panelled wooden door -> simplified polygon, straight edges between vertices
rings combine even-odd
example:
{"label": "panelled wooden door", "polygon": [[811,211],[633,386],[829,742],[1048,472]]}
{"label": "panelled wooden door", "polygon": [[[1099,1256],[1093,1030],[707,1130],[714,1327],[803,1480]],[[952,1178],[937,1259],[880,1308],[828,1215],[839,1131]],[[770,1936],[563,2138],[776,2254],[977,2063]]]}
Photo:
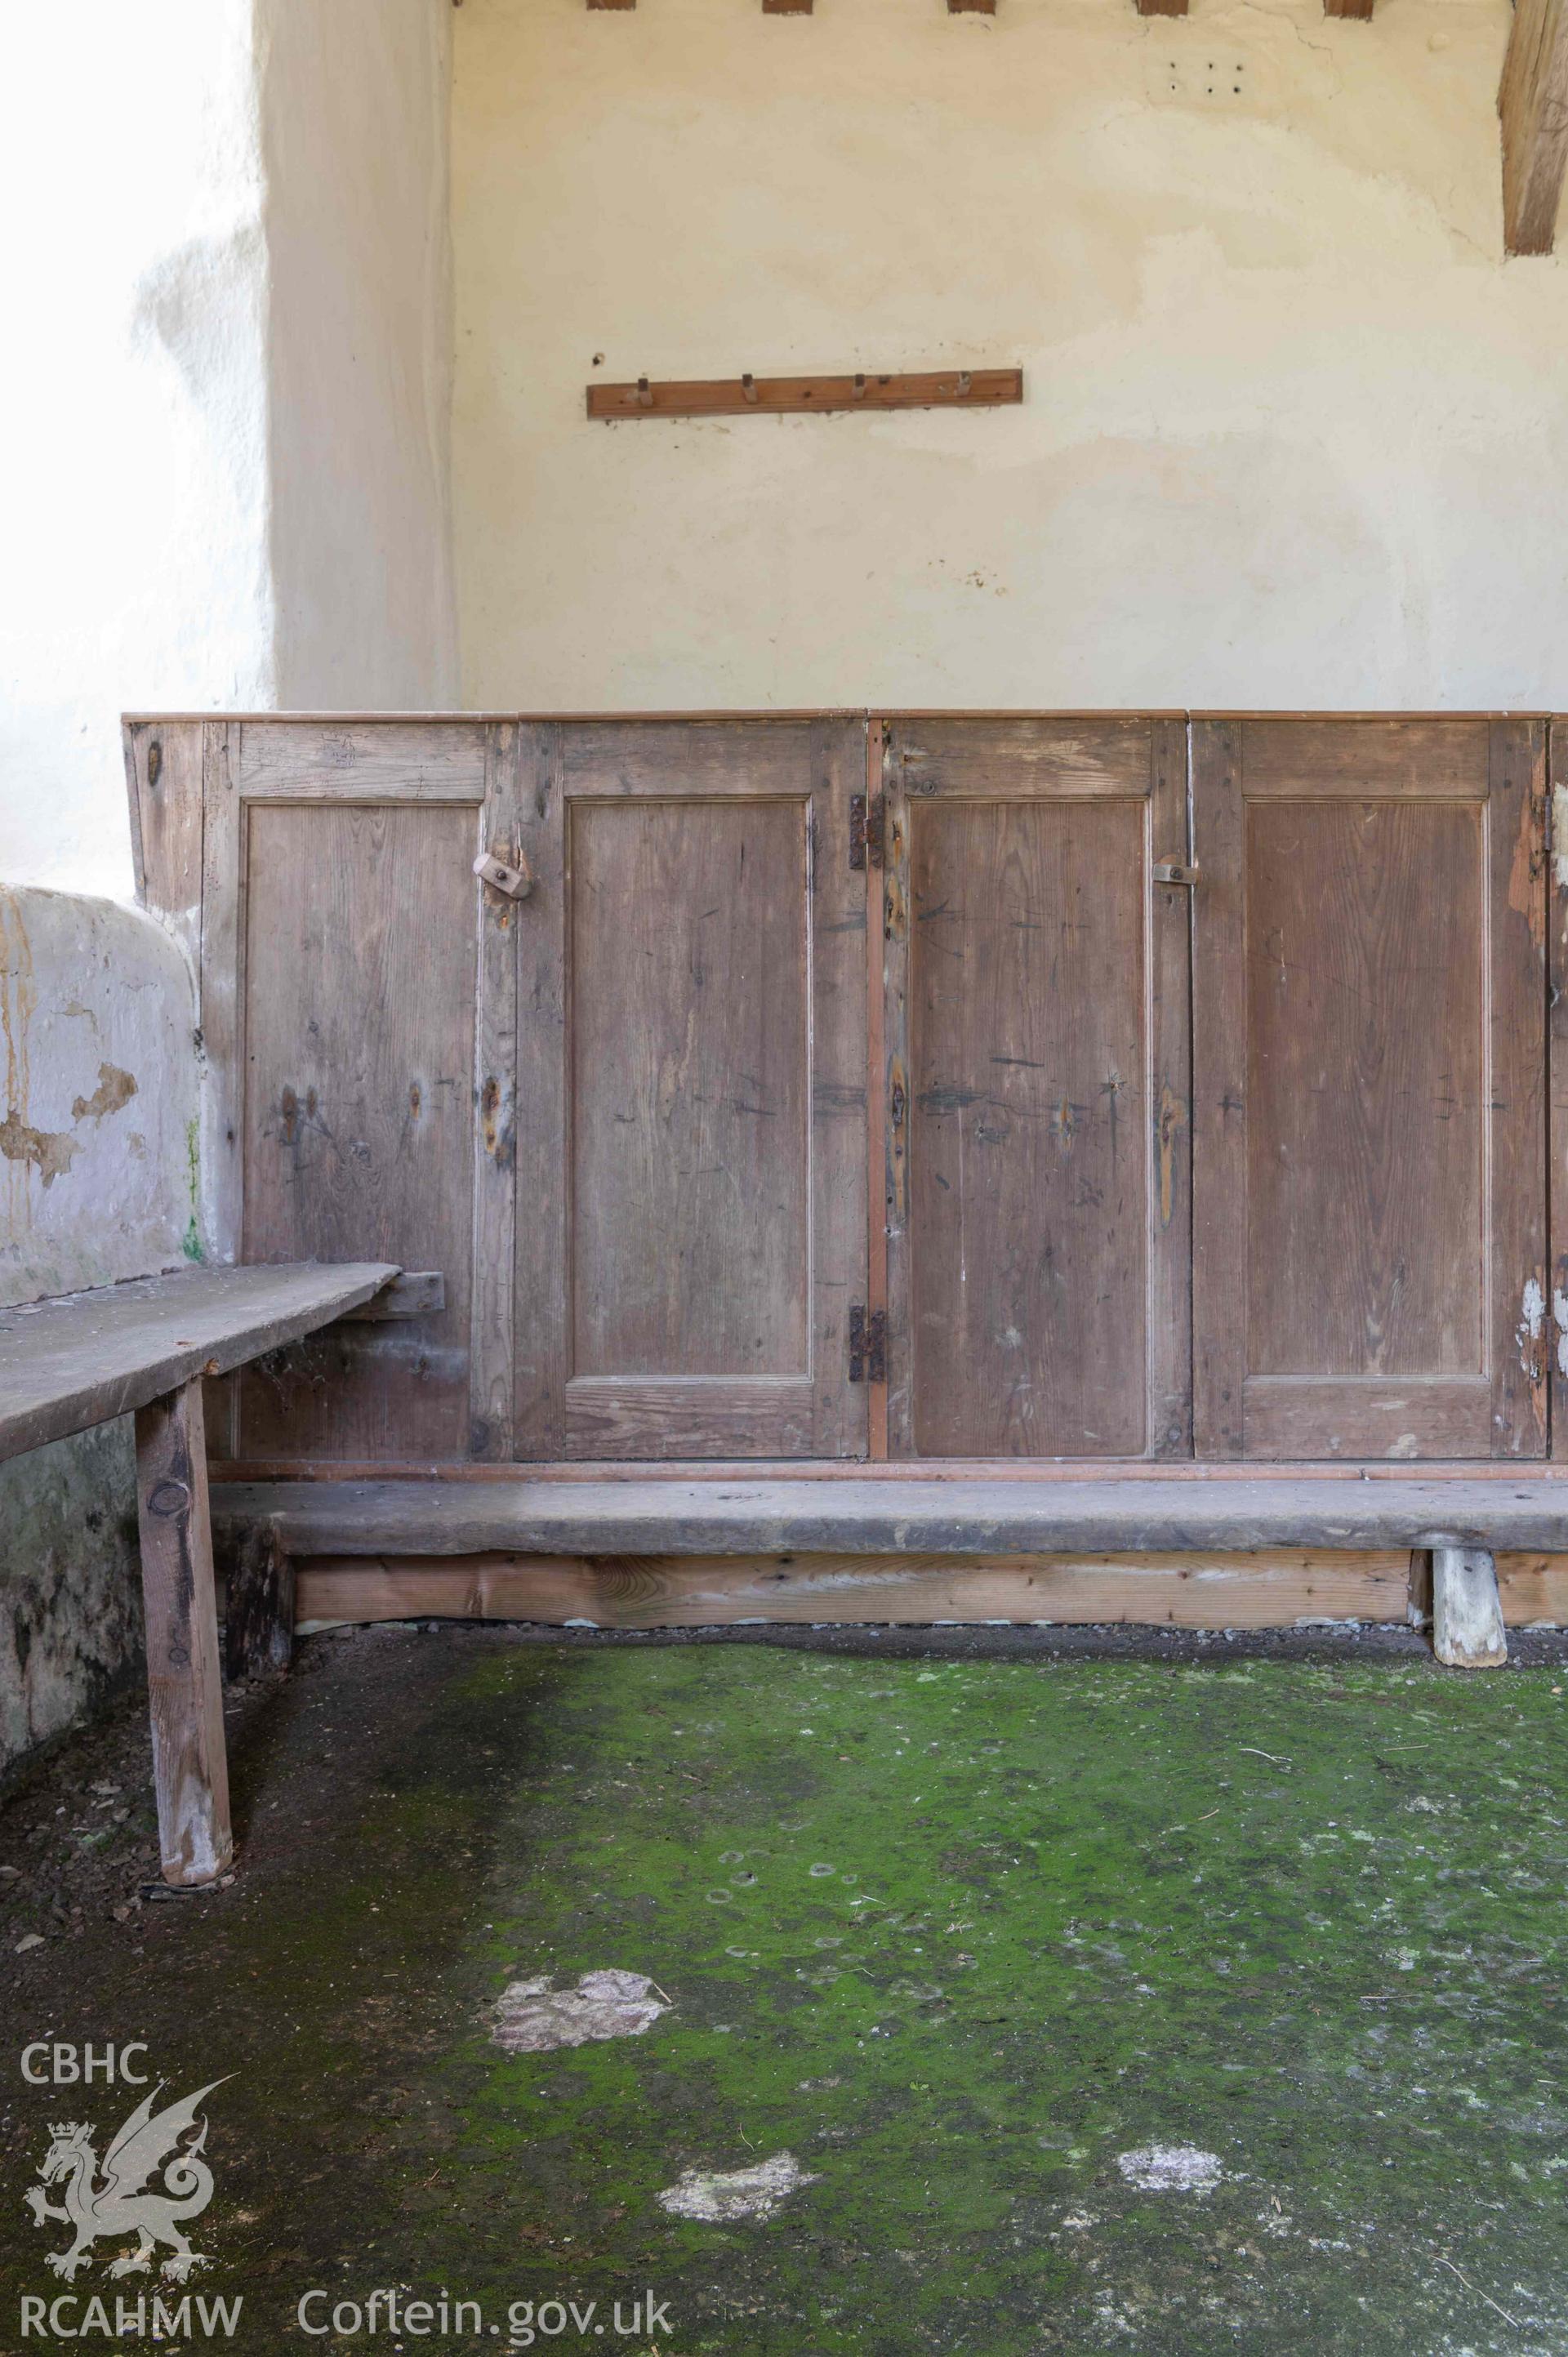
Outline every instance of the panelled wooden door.
{"label": "panelled wooden door", "polygon": [[886,1264],[889,1452],[896,1457],[1165,1458],[1190,1453],[1189,910],[1186,887],[1156,882],[1156,866],[1187,864],[1185,726],[1177,719],[908,717],[885,723]]}
{"label": "panelled wooden door", "polygon": [[202,1026],[209,1080],[203,1155],[220,1250],[242,1261],[379,1258],[442,1275],[446,1307],[412,1319],[340,1326],[242,1374],[213,1445],[252,1459],[455,1459],[468,1454],[474,1409],[477,1241],[494,1242],[494,1203],[511,1190],[509,1155],[477,1147],[476,1051],[496,1017],[497,974],[482,954],[487,927],[498,921],[473,874],[498,774],[509,770],[515,729],[473,722],[332,723],[278,719],[209,724],[205,727],[200,963]]}
{"label": "panelled wooden door", "polygon": [[1545,727],[1531,721],[1241,719],[1193,725],[1194,848],[1200,873],[1195,914],[1195,1417],[1198,1456],[1263,1458],[1540,1457],[1546,1448]]}
{"label": "panelled wooden door", "polygon": [[864,721],[830,718],[798,721],[601,721],[524,726],[519,737],[518,841],[538,880],[520,919],[515,1455],[531,1458],[854,1456],[865,1450],[865,1387],[849,1383],[849,1312],[865,1298],[865,889],[851,864],[849,797],[864,774]]}
{"label": "panelled wooden door", "polygon": [[[126,745],[142,888],[197,954],[206,1067],[200,1175],[212,1243],[226,1258],[382,1258],[442,1275],[445,1308],[382,1324],[344,1325],[230,1383],[209,1420],[215,1450],[255,1461],[918,1457],[1294,1458],[1540,1457],[1568,1247],[1548,1255],[1547,1025],[1555,1027],[1553,1168],[1568,1169],[1568,889],[1552,896],[1552,1009],[1548,1011],[1545,723],[1525,719],[1201,719],[1110,716],[966,716],[756,719],[135,721]],[[886,1383],[849,1380],[852,1311],[886,1314]],[[527,858],[534,888],[515,900],[474,877],[482,850]],[[875,1155],[877,1218],[868,1236],[867,1167]]]}

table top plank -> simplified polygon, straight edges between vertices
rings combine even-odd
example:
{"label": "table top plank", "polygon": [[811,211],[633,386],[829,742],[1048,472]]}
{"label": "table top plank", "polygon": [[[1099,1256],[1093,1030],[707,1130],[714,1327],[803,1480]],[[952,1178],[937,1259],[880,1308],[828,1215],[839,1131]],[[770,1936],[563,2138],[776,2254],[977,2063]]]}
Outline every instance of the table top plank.
{"label": "table top plank", "polygon": [[369,1300],[399,1273],[395,1265],[380,1264],[198,1266],[0,1309],[0,1459],[133,1411],[202,1373],[222,1374],[271,1350],[298,1340]]}

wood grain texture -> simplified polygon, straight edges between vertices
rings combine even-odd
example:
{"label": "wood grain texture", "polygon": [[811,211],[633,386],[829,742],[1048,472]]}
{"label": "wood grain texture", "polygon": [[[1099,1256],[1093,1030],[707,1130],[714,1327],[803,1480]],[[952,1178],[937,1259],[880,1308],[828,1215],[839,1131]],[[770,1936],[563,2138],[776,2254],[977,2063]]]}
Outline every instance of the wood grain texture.
{"label": "wood grain texture", "polygon": [[[1544,1445],[1544,1033],[1543,734],[1541,723],[1200,723],[1194,729],[1199,866],[1194,999],[1199,1113],[1195,1142],[1196,1327],[1200,1454],[1285,1456],[1541,1455]],[[1249,758],[1238,775],[1225,750],[1238,725]],[[1264,760],[1262,795],[1254,793],[1253,751]]]}
{"label": "wood grain texture", "polygon": [[[887,1100],[886,1067],[885,866],[868,856],[865,868],[867,1080],[866,1091],[867,1316],[887,1318],[887,1210],[886,1206]],[[868,721],[865,742],[865,795],[868,811],[883,808],[883,860],[886,856],[886,804],[883,797],[888,740],[887,724],[879,717]],[[886,1460],[889,1453],[886,1380],[867,1385],[867,1458],[874,1461]]]}
{"label": "wood grain texture", "polygon": [[1138,717],[923,716],[900,716],[891,759],[907,792],[912,797],[954,790],[977,799],[1033,798],[1041,791],[1083,799],[1104,793],[1119,800],[1150,791],[1150,721]]}
{"label": "wood grain texture", "polygon": [[867,759],[865,722],[824,720],[815,727],[810,759],[812,802],[808,838],[811,971],[811,1308],[812,1453],[819,1458],[865,1458],[873,1385],[851,1385],[848,1374],[848,1322],[851,1305],[869,1298],[866,965],[867,897],[865,878],[850,866],[850,800],[864,784]]}
{"label": "wood grain texture", "polygon": [[1486,798],[1487,779],[1489,724],[1486,720],[1393,717],[1248,719],[1239,724],[1248,799],[1347,796],[1357,802],[1386,794],[1429,800],[1449,797],[1473,801]]}
{"label": "wood grain texture", "polygon": [[974,368],[963,372],[950,367],[942,371],[898,373],[871,372],[764,377],[712,380],[614,383],[594,382],[585,387],[586,414],[591,421],[616,422],[712,416],[753,416],[939,408],[971,409],[1018,404],[1023,399],[1023,371],[1017,368]]}
{"label": "wood grain texture", "polygon": [[1164,1459],[1189,1457],[1193,1447],[1191,1001],[1192,894],[1180,887],[1159,886],[1153,879],[1155,863],[1190,858],[1187,730],[1182,722],[1157,721],[1150,730],[1150,791],[1145,845],[1148,954],[1146,1119],[1152,1158],[1147,1193],[1148,1295],[1145,1311],[1148,1454]]}
{"label": "wood grain texture", "polygon": [[1509,720],[1491,726],[1487,834],[1490,950],[1487,1203],[1487,1229],[1481,1246],[1489,1284],[1493,1455],[1535,1458],[1546,1454],[1550,1353],[1546,1200],[1548,1150],[1546,1092],[1547,1025],[1546,727],[1541,721]]}
{"label": "wood grain texture", "polygon": [[[1183,896],[1150,886],[1155,828],[1162,856],[1187,855],[1185,747],[1179,724],[918,718],[888,722],[886,1048],[888,1185],[889,1447],[903,1454],[1122,1455],[1188,1447],[1187,917]],[[1161,1326],[1156,1345],[1148,1320],[1157,1287]]]}
{"label": "wood grain texture", "polygon": [[138,1518],[154,1765],[162,1874],[176,1888],[209,1884],[228,1869],[233,1854],[222,1709],[221,1682],[200,1385],[193,1381],[173,1394],[137,1408],[135,1419]]}
{"label": "wood grain texture", "polygon": [[1508,1626],[1568,1627],[1568,1554],[1497,1552],[1495,1558],[1503,1618]]}
{"label": "wood grain texture", "polygon": [[1249,806],[1246,823],[1247,888],[1249,1375],[1478,1375],[1484,1370],[1482,1215],[1484,995],[1483,802],[1303,798]]}
{"label": "wood grain texture", "polygon": [[465,1453],[469,1431],[468,1363],[474,1132],[475,818],[467,809],[395,802],[366,804],[253,804],[249,813],[252,858],[247,971],[245,1252],[252,1260],[348,1257],[348,1248],[446,1275],[446,1309],[426,1318],[342,1328],[244,1377],[242,1423],[247,1448],[326,1457]]}
{"label": "wood grain texture", "polygon": [[972,802],[949,794],[910,807],[909,1305],[914,1444],[918,1454],[1138,1455],[1146,1448],[1147,1115],[1144,951],[1144,814],[1140,802]]}
{"label": "wood grain texture", "polygon": [[252,1676],[285,1670],[291,1665],[295,1617],[295,1565],[271,1523],[261,1522],[241,1534],[222,1566],[222,1631],[224,1679],[232,1684]]}
{"label": "wood grain texture", "polygon": [[1552,249],[1568,149],[1568,10],[1562,0],[1520,0],[1514,11],[1499,89],[1505,251],[1513,255],[1549,254]]}
{"label": "wood grain texture", "polygon": [[574,727],[564,734],[563,770],[570,790],[564,920],[558,934],[565,1027],[564,1170],[542,1183],[566,1203],[561,1386],[564,1454],[733,1455],[739,1448],[863,1453],[866,1410],[846,1383],[850,1300],[864,1297],[865,1264],[864,884],[848,869],[848,799],[864,766],[864,724],[827,721],[779,727]]}
{"label": "wood grain texture", "polygon": [[196,1267],[0,1310],[0,1458],[14,1456],[130,1412],[203,1375],[225,1373],[262,1352],[284,1347],[368,1300],[396,1274],[387,1264],[357,1264],[336,1266]]}
{"label": "wood grain texture", "polygon": [[488,731],[477,722],[388,720],[365,724],[346,718],[338,723],[287,719],[237,722],[239,791],[246,799],[380,801],[386,798],[479,804],[486,791]]}
{"label": "wood grain texture", "polygon": [[1248,1158],[1245,980],[1246,887],[1240,728],[1230,722],[1208,721],[1192,726],[1193,856],[1202,875],[1193,911],[1193,1217],[1194,1426],[1196,1452],[1208,1458],[1239,1458],[1243,1454],[1247,1316],[1246,1200]]}
{"label": "wood grain texture", "polygon": [[1546,1330],[1550,1345],[1549,1417],[1550,1453],[1555,1459],[1568,1458],[1568,721],[1553,720],[1549,727],[1550,854],[1546,888],[1548,920],[1548,1199],[1550,1224],[1549,1259],[1552,1274]]}
{"label": "wood grain texture", "polygon": [[1245,1551],[1262,1547],[1414,1548],[1443,1544],[1568,1552],[1568,1482],[1515,1469],[1508,1480],[1402,1475],[1370,1479],[1301,1478],[1290,1468],[1266,1477],[1175,1478],[1165,1469],[1142,1478],[920,1480],[904,1477],[752,1480],[740,1477],[670,1480],[323,1481],[224,1485],[214,1492],[214,1512],[226,1528],[274,1514],[293,1553],[346,1555],[515,1553],[574,1555],[1015,1554]]}
{"label": "wood grain texture", "polygon": [[[451,1486],[507,1484],[523,1477],[541,1483],[588,1484],[711,1481],[924,1482],[939,1486],[977,1480],[1043,1487],[1106,1479],[1110,1470],[1102,1460],[988,1458],[875,1460],[543,1460],[523,1466],[495,1466],[467,1459],[322,1464],[309,1459],[212,1460],[214,1479],[240,1484],[407,1480]],[[1257,1460],[1248,1463],[1143,1459],[1118,1460],[1114,1477],[1122,1483],[1187,1481],[1207,1489],[1251,1485],[1279,1479],[1340,1488],[1365,1482],[1409,1483],[1412,1472],[1398,1460]],[[1467,1491],[1487,1482],[1501,1493],[1521,1478],[1519,1467],[1505,1460],[1423,1459],[1418,1476],[1424,1486],[1456,1480]],[[1554,1467],[1549,1478],[1562,1483]]]}
{"label": "wood grain texture", "polygon": [[584,1457],[656,1458],[670,1454],[671,1434],[679,1433],[682,1448],[699,1458],[815,1455],[815,1385],[810,1372],[793,1377],[765,1375],[743,1379],[723,1376],[569,1378],[565,1391],[567,1433],[575,1452]]}
{"label": "wood grain texture", "polygon": [[189,955],[193,973],[199,967],[202,884],[203,725],[195,721],[137,721],[125,723],[123,735],[138,902],[163,918]]}
{"label": "wood grain texture", "polygon": [[561,1458],[565,1452],[564,1390],[567,1372],[568,1212],[566,1188],[567,1062],[565,933],[567,900],[564,730],[553,724],[523,724],[519,738],[519,845],[535,879],[523,922],[517,928],[518,986],[515,1271],[513,1423],[517,1456]]}
{"label": "wood grain texture", "polygon": [[240,1254],[243,1200],[242,1075],[243,1068],[246,923],[247,828],[233,774],[231,731],[218,721],[203,730],[202,900],[199,1017],[206,1065],[202,1095],[201,1182],[208,1248],[220,1260],[233,1260]]}
{"label": "wood grain texture", "polygon": [[303,1627],[428,1617],[529,1620],[624,1629],[750,1625],[1135,1624],[1199,1629],[1315,1626],[1328,1621],[1404,1621],[1409,1594],[1409,1553],[1339,1553],[1279,1550],[1225,1555],[1012,1556],[978,1560],[906,1555],[885,1556],[531,1558],[492,1555],[465,1558],[306,1558],[297,1567],[297,1612]]}
{"label": "wood grain texture", "polygon": [[821,727],[837,723],[856,729],[863,725],[860,715],[822,715],[786,718],[650,718],[611,717],[566,724],[562,736],[562,784],[568,798],[643,797],[662,791],[680,798],[686,796],[789,796],[798,793],[803,767],[810,764]]}
{"label": "wood grain texture", "polygon": [[644,800],[574,805],[571,833],[573,1375],[787,1376],[810,1373],[809,1300],[797,1277],[810,1264],[808,803],[800,795],[789,802]]}
{"label": "wood grain texture", "polygon": [[[514,1406],[516,1266],[519,938],[532,914],[526,900],[519,901],[475,878],[478,961],[475,1027],[472,1261],[469,1358],[469,1450],[475,1457],[506,1461],[515,1454]],[[483,849],[511,861],[521,847],[520,731],[516,725],[494,724],[486,730],[486,789],[478,837]]]}
{"label": "wood grain texture", "polygon": [[343,1322],[366,1323],[427,1316],[446,1308],[446,1283],[444,1274],[438,1271],[403,1271],[366,1301],[343,1312]]}
{"label": "wood grain texture", "polygon": [[1435,1457],[1482,1457],[1491,1450],[1492,1383],[1487,1374],[1388,1378],[1249,1375],[1245,1389],[1245,1434],[1247,1457],[1280,1460],[1317,1457],[1362,1460],[1379,1457],[1401,1460]]}
{"label": "wood grain texture", "polygon": [[886,720],[883,771],[885,855],[883,888],[883,1185],[887,1380],[885,1391],[887,1448],[894,1458],[914,1456],[914,1345],[910,1222],[910,807],[897,721]]}

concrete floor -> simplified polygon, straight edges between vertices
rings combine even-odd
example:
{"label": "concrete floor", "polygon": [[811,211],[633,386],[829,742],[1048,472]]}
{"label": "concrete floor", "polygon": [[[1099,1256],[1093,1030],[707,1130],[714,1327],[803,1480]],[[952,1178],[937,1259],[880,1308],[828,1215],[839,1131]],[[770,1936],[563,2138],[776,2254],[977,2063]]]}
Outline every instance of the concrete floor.
{"label": "concrete floor", "polygon": [[[605,1646],[447,1628],[312,1640],[290,1681],[236,1698],[234,1751],[242,1862],[231,1887],[206,1897],[139,1897],[152,1857],[141,1715],[131,1699],[0,1813],[0,1983],[8,2037],[0,2135],[0,2351],[132,2344],[85,2335],[89,2299],[242,2296],[236,2349],[458,2346],[826,2357],[832,2352],[1552,2352],[1568,2348],[1567,1671],[1551,1653],[1493,1676],[1439,1673],[1412,1639],[1369,1651],[1197,1646],[1156,1661],[959,1639]],[[106,2273],[124,2234],[67,2288],[43,2263],[68,2237],[22,2206],[55,2122],[91,2118],[101,2153],[141,2090],[26,2083],[23,2045],[135,2040],[173,2095],[223,2079],[206,2104],[215,2196],[191,2234],[213,2262],[187,2286]],[[603,1969],[647,1978],[642,2034],[510,2053],[497,2041],[496,1999],[519,1980],[565,1989]],[[353,2329],[376,2286],[483,2305],[478,2333]],[[66,2295],[78,2339],[24,2333],[22,2298]],[[344,2308],[341,2331],[311,2341],[294,2319],[313,2287]],[[166,2350],[210,2345],[177,2311]]]}

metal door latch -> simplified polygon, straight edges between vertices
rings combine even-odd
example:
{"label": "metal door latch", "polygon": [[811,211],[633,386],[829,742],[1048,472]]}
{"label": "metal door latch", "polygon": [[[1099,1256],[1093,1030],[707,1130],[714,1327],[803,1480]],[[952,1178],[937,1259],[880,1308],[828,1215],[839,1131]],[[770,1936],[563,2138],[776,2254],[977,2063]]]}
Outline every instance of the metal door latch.
{"label": "metal door latch", "polygon": [[485,852],[473,862],[473,873],[483,881],[511,899],[520,900],[529,896],[533,888],[533,877],[521,853],[510,865],[491,853]]}
{"label": "metal door latch", "polygon": [[1153,870],[1154,880],[1160,884],[1190,888],[1196,887],[1200,879],[1200,869],[1195,865],[1188,865],[1174,861],[1159,861],[1155,864]]}

